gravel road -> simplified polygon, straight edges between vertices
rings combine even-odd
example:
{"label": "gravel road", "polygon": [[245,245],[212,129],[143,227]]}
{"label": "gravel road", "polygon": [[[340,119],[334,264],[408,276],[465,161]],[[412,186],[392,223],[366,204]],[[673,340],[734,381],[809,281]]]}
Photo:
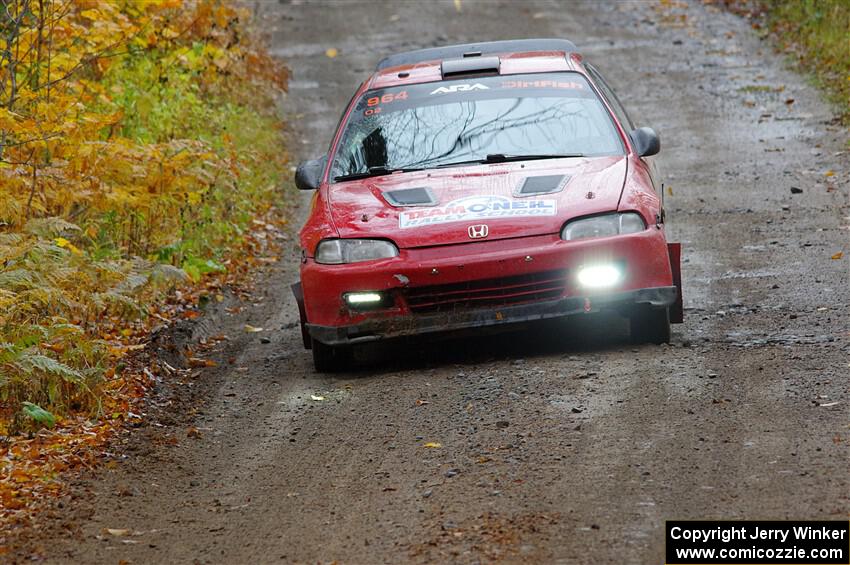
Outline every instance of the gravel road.
{"label": "gravel road", "polygon": [[[837,125],[817,92],[759,41],[746,21],[699,3],[661,8],[649,3],[463,2],[370,3],[262,2],[255,8],[272,36],[274,50],[294,71],[290,92],[283,105],[293,127],[293,154],[308,158],[322,153],[345,102],[381,56],[395,51],[454,42],[536,36],[568,37],[609,79],[639,122],[660,131],[670,235],[683,243],[686,323],[675,327],[671,346],[629,346],[625,326],[616,320],[583,319],[540,327],[535,334],[511,334],[371,351],[349,375],[316,376],[296,328],[297,312],[287,286],[298,276],[295,244],[238,315],[214,312],[194,329],[194,339],[220,332],[232,337],[215,355],[223,361],[175,391],[172,405],[190,413],[128,435],[116,463],[81,479],[58,513],[59,535],[35,541],[29,550],[53,563],[388,563],[419,562],[662,563],[664,519],[846,519],[850,508],[850,399],[848,353],[850,269],[847,131]],[[246,335],[244,323],[272,330]],[[130,530],[122,535],[105,534],[105,528]]]}

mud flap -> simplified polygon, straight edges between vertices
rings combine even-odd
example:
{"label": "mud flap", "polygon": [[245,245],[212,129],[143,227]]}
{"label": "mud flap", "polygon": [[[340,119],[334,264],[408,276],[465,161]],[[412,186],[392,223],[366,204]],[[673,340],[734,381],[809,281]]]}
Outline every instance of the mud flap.
{"label": "mud flap", "polygon": [[298,305],[300,321],[300,326],[303,344],[306,349],[312,349],[312,341],[306,326],[307,321],[306,316],[306,312],[304,302],[304,298],[302,286],[300,281],[291,285],[291,289]]}
{"label": "mud flap", "polygon": [[683,298],[681,276],[681,243],[668,243],[668,252],[673,278],[673,282],[677,289],[677,297],[675,303],[670,307],[669,314],[671,323],[683,323]]}

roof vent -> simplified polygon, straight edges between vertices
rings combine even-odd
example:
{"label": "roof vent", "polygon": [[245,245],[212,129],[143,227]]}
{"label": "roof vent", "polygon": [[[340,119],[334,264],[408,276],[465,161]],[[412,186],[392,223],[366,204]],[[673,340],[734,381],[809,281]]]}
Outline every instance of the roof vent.
{"label": "roof vent", "polygon": [[483,57],[479,55],[457,59],[443,60],[441,66],[442,76],[444,79],[473,74],[498,74],[500,67],[500,59],[496,56]]}
{"label": "roof vent", "polygon": [[515,193],[515,196],[525,196],[547,194],[562,191],[570,178],[570,175],[543,175],[541,176],[526,177],[519,186]]}
{"label": "roof vent", "polygon": [[424,187],[413,188],[394,190],[383,192],[384,198],[392,205],[398,207],[427,206],[435,206],[438,202],[429,188]]}

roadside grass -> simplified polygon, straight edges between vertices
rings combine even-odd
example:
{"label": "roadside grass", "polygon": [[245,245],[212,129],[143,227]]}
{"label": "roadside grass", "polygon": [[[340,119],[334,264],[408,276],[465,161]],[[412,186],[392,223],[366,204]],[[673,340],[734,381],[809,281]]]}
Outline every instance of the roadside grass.
{"label": "roadside grass", "polygon": [[[791,58],[797,69],[811,76],[815,84],[825,92],[828,98],[836,107],[843,123],[850,124],[850,3],[846,0],[722,0],[723,5],[734,12],[763,23],[781,50]],[[754,27],[761,28],[761,23],[753,23]]]}
{"label": "roadside grass", "polygon": [[285,220],[287,156],[276,106],[279,93],[286,89],[287,71],[267,54],[249,23],[249,13],[224,0],[103,0],[10,0],[0,17],[3,33],[0,56],[0,408],[0,521],[57,487],[56,473],[87,459],[81,451],[97,445],[130,416],[134,400],[144,394],[151,375],[127,362],[127,354],[140,350],[151,329],[176,317],[195,316],[198,296],[205,300],[249,271]]}
{"label": "roadside grass", "polygon": [[766,4],[768,22],[784,50],[796,58],[798,65],[803,69],[813,72],[817,82],[828,94],[830,99],[838,106],[845,123],[850,123],[850,3],[845,0],[768,0]]}

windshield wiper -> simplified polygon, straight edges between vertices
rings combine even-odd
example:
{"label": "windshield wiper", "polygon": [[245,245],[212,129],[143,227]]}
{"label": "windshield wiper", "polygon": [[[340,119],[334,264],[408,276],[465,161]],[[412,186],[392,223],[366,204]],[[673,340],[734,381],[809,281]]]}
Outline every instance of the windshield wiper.
{"label": "windshield wiper", "polygon": [[485,158],[441,164],[435,167],[439,168],[461,166],[471,164],[499,163],[530,160],[536,160],[570,158],[584,157],[584,154],[576,153],[570,154],[539,154],[517,155],[493,154],[488,154]]}
{"label": "windshield wiper", "polygon": [[422,170],[421,168],[403,168],[379,166],[374,166],[365,171],[345,175],[341,175],[334,177],[334,181],[343,181],[354,180],[372,177],[387,175],[397,172],[410,172]]}
{"label": "windshield wiper", "polygon": [[[473,164],[501,163],[519,161],[584,157],[584,155],[579,153],[567,154],[540,154],[518,155],[508,155],[495,153],[493,154],[487,154],[485,158],[461,161],[436,165],[435,168],[443,168],[460,166]],[[411,172],[425,170],[425,167],[396,167],[374,166],[365,171],[333,177],[335,181],[345,181],[387,175],[397,172]]]}
{"label": "windshield wiper", "polygon": [[578,153],[573,153],[569,154],[539,154],[517,155],[493,154],[487,154],[485,161],[487,163],[493,163],[508,162],[530,160],[537,160],[584,157],[584,154]]}

